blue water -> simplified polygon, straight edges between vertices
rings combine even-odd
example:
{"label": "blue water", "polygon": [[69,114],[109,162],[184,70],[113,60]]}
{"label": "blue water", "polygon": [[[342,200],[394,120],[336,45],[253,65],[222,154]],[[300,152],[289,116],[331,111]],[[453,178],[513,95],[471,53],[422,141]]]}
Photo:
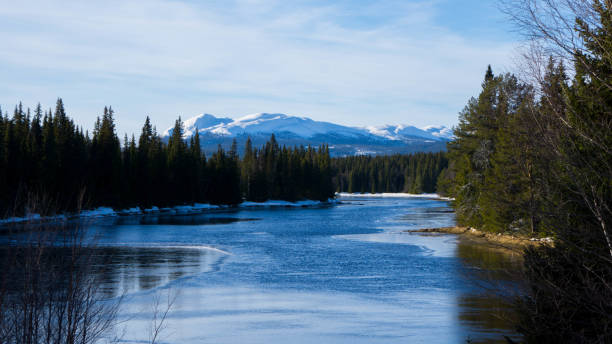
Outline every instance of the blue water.
{"label": "blue water", "polygon": [[445,201],[426,199],[351,199],[336,205],[314,208],[237,210],[186,216],[125,217],[94,222],[88,228],[111,257],[97,267],[104,276],[104,290],[110,295],[126,294],[120,314],[125,332],[122,341],[129,343],[147,341],[154,301],[175,297],[161,339],[168,343],[463,343],[469,338],[475,342],[503,341],[502,334],[512,334],[502,321],[495,320],[496,300],[481,295],[476,283],[465,276],[474,268],[464,254],[474,249],[461,243],[454,235],[426,236],[403,232],[409,229],[450,226],[454,225],[454,215]]}

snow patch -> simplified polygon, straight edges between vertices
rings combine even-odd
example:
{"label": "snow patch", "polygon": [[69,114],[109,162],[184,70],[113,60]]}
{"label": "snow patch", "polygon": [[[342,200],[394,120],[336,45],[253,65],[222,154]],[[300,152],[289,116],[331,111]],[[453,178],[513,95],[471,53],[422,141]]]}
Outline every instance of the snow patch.
{"label": "snow patch", "polygon": [[16,223],[32,221],[37,221],[41,219],[41,218],[40,214],[39,214],[33,213],[35,214],[29,214],[23,217],[12,217],[0,220],[0,224],[9,223]]}
{"label": "snow patch", "polygon": [[[12,217],[4,219],[0,219],[0,224],[15,223],[19,223],[31,221],[41,221],[64,220],[68,218],[88,218],[109,217],[123,215],[123,216],[161,213],[183,215],[198,214],[208,210],[222,209],[232,207],[227,205],[218,205],[203,203],[196,203],[192,205],[184,205],[160,208],[156,206],[144,209],[136,207],[118,210],[116,211],[109,207],[100,207],[88,210],[84,210],[77,214],[47,216],[43,217],[38,214],[32,214],[22,217]],[[237,205],[238,208],[267,207],[301,207],[318,206],[324,204],[331,204],[339,202],[335,199],[330,199],[326,201],[305,200],[294,202],[279,200],[271,200],[263,202],[254,202],[246,201]]]}
{"label": "snow patch", "polygon": [[[184,137],[190,137],[195,134],[196,129],[200,132],[207,131],[207,129],[211,128],[220,124],[233,122],[231,118],[218,117],[208,114],[201,114],[194,117],[188,119],[184,121]],[[171,136],[174,128],[171,127],[163,132],[162,136],[167,137]]]}
{"label": "snow patch", "polygon": [[118,214],[125,215],[129,215],[142,214],[142,212],[140,208],[138,207],[132,207],[134,208],[124,209],[123,209],[117,212]]}
{"label": "snow patch", "polygon": [[424,127],[421,129],[427,132],[436,137],[449,140],[453,140],[454,138],[454,133],[452,128],[449,128],[445,126],[435,126],[431,125],[431,126]]}
{"label": "snow patch", "polygon": [[342,192],[340,193],[336,193],[336,196],[342,198],[430,198],[444,200],[454,200],[448,197],[444,197],[434,193],[424,193],[420,194],[402,193],[350,193]]}
{"label": "snow patch", "polygon": [[80,212],[79,216],[82,217],[98,217],[113,216],[117,216],[117,214],[112,208],[108,207],[98,207],[98,208],[91,210],[84,210]]}
{"label": "snow patch", "polygon": [[426,131],[413,126],[399,124],[401,125],[393,125],[375,126],[365,127],[369,132],[375,135],[380,136],[392,140],[403,141],[408,140],[415,137],[433,140],[438,141],[440,138]]}
{"label": "snow patch", "polygon": [[216,205],[197,203],[193,204],[195,205],[188,205],[176,206],[170,209],[170,211],[175,213],[178,214],[188,214],[199,213],[203,211],[203,210],[216,209],[220,208],[220,206]]}
{"label": "snow patch", "polygon": [[281,200],[270,200],[263,202],[254,202],[248,201],[244,202],[239,205],[241,207],[304,207],[315,206],[335,202],[335,200],[331,199],[325,202],[310,200],[304,200],[300,201],[292,202]]}

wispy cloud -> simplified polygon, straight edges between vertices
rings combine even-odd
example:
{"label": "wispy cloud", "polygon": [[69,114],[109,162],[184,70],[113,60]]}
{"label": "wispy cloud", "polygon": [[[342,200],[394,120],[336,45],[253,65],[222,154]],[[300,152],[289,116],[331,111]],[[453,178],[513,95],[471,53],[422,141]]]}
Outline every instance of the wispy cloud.
{"label": "wispy cloud", "polygon": [[150,114],[161,127],[169,126],[177,115],[189,116],[203,112],[235,116],[252,112],[272,111],[308,115],[314,118],[356,125],[392,123],[429,124],[453,124],[456,120],[456,114],[471,95],[477,92],[486,64],[506,65],[513,46],[512,42],[463,35],[439,20],[440,11],[444,10],[444,1],[320,1],[222,1],[198,2],[161,0],[103,1],[35,1],[13,2],[0,7],[0,74],[0,104],[7,105],[22,100],[29,105],[39,100],[51,106],[56,96],[63,96],[71,114],[88,128],[103,105],[110,104],[117,109],[120,131],[137,132],[145,114]]}

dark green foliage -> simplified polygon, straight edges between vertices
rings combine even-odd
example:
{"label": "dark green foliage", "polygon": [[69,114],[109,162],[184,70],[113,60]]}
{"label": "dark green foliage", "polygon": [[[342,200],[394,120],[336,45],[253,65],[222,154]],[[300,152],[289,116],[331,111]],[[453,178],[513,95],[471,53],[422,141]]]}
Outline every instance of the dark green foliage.
{"label": "dark green foliage", "polygon": [[489,66],[487,70],[480,95],[472,99],[460,114],[459,123],[454,132],[456,139],[448,144],[449,169],[443,173],[439,183],[443,192],[454,197],[458,223],[464,225],[478,227],[485,230],[500,232],[515,230],[532,233],[539,232],[543,233],[549,230],[545,218],[548,213],[547,203],[541,196],[550,185],[545,175],[552,163],[542,138],[542,130],[532,112],[537,106],[535,99],[533,88],[518,81],[516,77],[510,74],[495,76]]}
{"label": "dark green foliage", "polygon": [[576,27],[585,49],[574,53],[574,77],[570,84],[566,82],[562,67],[548,66],[542,102],[538,115],[547,126],[548,146],[555,159],[551,175],[549,198],[554,199],[558,205],[553,220],[556,247],[527,251],[525,264],[530,294],[521,301],[522,310],[521,329],[528,342],[612,343],[612,240],[610,230],[612,223],[612,56],[609,51],[612,46],[612,4],[608,1],[593,1],[588,4],[595,21],[576,18]]}
{"label": "dark green foliage", "polygon": [[317,149],[310,147],[295,147],[291,148],[279,146],[273,134],[268,143],[261,149],[253,149],[250,140],[247,140],[241,171],[241,184],[246,199],[252,201],[263,201],[267,199],[280,199],[293,201],[307,199],[324,201],[334,197],[334,190],[332,182],[331,161],[328,146],[322,146]]}
{"label": "dark green foliage", "polygon": [[[449,168],[441,174],[438,187],[453,198],[459,224],[496,232],[517,232],[530,235],[555,237],[555,246],[527,250],[525,254],[525,278],[529,292],[518,301],[520,314],[519,331],[524,334],[527,342],[540,343],[570,342],[574,343],[607,342],[611,341],[612,309],[612,290],[609,286],[612,276],[612,251],[608,243],[611,218],[612,185],[611,181],[612,113],[612,91],[600,84],[597,78],[587,77],[580,65],[571,86],[567,80],[563,66],[550,59],[540,90],[542,95],[538,99],[531,87],[518,83],[512,75],[495,76],[487,70],[482,92],[477,99],[472,99],[460,116],[460,122],[455,131],[456,139],[449,144]],[[598,73],[610,79],[612,67]]]}
{"label": "dark green foliage", "polygon": [[217,152],[213,154],[211,158],[208,162],[208,173],[209,177],[208,198],[215,201],[215,203],[228,204],[235,204],[241,202],[240,183],[240,175],[238,158],[233,149],[227,154],[219,144]]}
{"label": "dark green foliage", "polygon": [[[591,2],[570,2],[576,11],[575,29],[579,35],[581,49],[568,51],[574,74],[570,81],[562,64],[550,59],[534,91],[529,86],[518,84],[512,76],[494,76],[488,69],[479,99],[472,99],[461,115],[459,126],[455,129],[456,140],[449,144],[449,169],[439,182],[456,198],[457,219],[461,224],[475,226],[492,231],[517,231],[532,235],[545,235],[554,237],[554,245],[531,248],[526,251],[524,265],[526,292],[518,301],[520,320],[517,327],[527,343],[612,343],[612,178],[612,39],[612,3],[595,0]],[[528,2],[529,6],[543,5],[551,12],[563,7],[555,2]],[[555,45],[570,44],[555,40]]]}
{"label": "dark green foliage", "polygon": [[2,129],[0,149],[1,190],[0,195],[0,208],[5,213],[24,212],[34,205],[26,203],[34,195],[54,195],[52,207],[66,208],[75,207],[79,196],[79,190],[86,186],[82,177],[87,169],[89,142],[85,136],[66,115],[62,101],[58,99],[54,113],[50,110],[44,114],[39,104],[31,118],[29,110],[24,111],[21,103],[15,108],[12,119],[8,115],[0,116],[0,128]]}
{"label": "dark green foliage", "polygon": [[[164,206],[199,202],[234,205],[244,200],[263,201],[270,199],[293,200],[309,199],[326,200],[334,196],[329,152],[328,148],[279,147],[274,137],[261,149],[254,149],[248,141],[244,160],[239,159],[235,140],[227,153],[222,147],[207,160],[201,150],[198,132],[188,140],[183,139],[183,124],[180,118],[175,122],[173,134],[165,144],[147,116],[139,138],[124,136],[122,145],[116,133],[113,108],[105,108],[102,117],[96,120],[92,137],[78,128],[66,114],[62,100],[58,99],[55,110],[44,113],[38,104],[33,115],[20,104],[16,106],[12,118],[0,111],[0,208],[2,216],[26,214],[32,211],[47,214],[51,208],[57,211],[75,211],[83,204],[89,207],[110,206],[114,208]],[[39,199],[39,204],[33,205],[26,202],[32,199]]]}
{"label": "dark green foliage", "polygon": [[[109,205],[120,204],[121,200],[119,193],[121,190],[121,168],[122,162],[120,142],[116,134],[112,108],[105,108],[102,119],[98,119],[95,125],[93,135],[90,152],[90,169],[88,174],[90,178],[87,183],[92,190],[86,190],[90,198],[98,204],[105,204]],[[62,192],[63,188],[57,191]]]}
{"label": "dark green foliage", "polygon": [[336,158],[332,159],[332,166],[336,174],[334,181],[337,191],[341,192],[374,193],[389,192],[432,193],[437,191],[436,185],[439,175],[447,168],[448,162],[445,152],[436,153],[419,153],[408,155],[376,156],[359,156]]}
{"label": "dark green foliage", "polygon": [[[610,327],[612,320],[612,291],[607,282],[612,280],[612,270],[609,260],[601,257],[598,250],[588,251],[577,249],[577,245],[561,241],[553,247],[532,248],[525,252],[525,278],[529,292],[517,302],[520,318],[517,329],[524,335],[526,343],[609,343],[612,338]],[[596,233],[591,233],[593,236],[587,238],[583,237],[578,246],[598,239]]]}

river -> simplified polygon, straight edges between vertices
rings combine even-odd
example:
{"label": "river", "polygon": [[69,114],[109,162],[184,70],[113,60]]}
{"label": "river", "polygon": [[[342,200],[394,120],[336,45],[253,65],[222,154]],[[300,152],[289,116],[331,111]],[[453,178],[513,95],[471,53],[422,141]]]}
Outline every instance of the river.
{"label": "river", "polygon": [[168,296],[175,299],[160,337],[163,343],[455,343],[505,342],[502,335],[516,337],[508,320],[513,315],[497,293],[508,293],[514,286],[498,269],[515,269],[518,263],[516,258],[465,241],[454,235],[428,235],[404,232],[413,228],[454,226],[454,215],[447,201],[424,198],[353,198],[340,199],[338,204],[309,208],[261,208],[218,211],[186,216],[155,215],[120,217],[94,220],[87,224],[88,233],[96,236],[101,257],[92,269],[101,277],[103,291],[109,298],[125,294],[119,315],[125,343],[141,343],[147,340],[154,300],[159,299],[163,305]]}

